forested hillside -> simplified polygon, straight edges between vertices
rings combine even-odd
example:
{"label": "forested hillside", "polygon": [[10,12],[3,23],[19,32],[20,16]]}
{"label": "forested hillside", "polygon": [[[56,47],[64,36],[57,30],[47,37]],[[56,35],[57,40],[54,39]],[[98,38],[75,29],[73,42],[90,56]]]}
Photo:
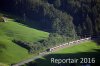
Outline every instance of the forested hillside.
{"label": "forested hillside", "polygon": [[[88,35],[86,36],[93,35],[99,35],[100,33],[100,26],[99,28],[100,22],[100,14],[99,16],[100,12],[100,1],[98,0],[1,0],[0,5],[0,10],[5,11],[10,13],[21,17],[24,21],[28,20],[35,21],[34,23],[27,23],[29,26],[34,27],[38,29],[40,29],[51,32],[58,33],[61,35],[64,35],[68,37],[71,36],[71,37],[76,35],[74,34],[76,33],[81,36],[83,36]],[[37,25],[33,26],[35,22],[35,24]]]}
{"label": "forested hillside", "polygon": [[76,28],[77,33],[82,36],[87,35],[99,35],[100,33],[100,26],[99,28],[100,22],[100,0],[48,0],[49,3],[54,5],[54,7],[62,11],[66,12],[72,16],[73,18],[73,22]]}
{"label": "forested hillside", "polygon": [[[37,26],[35,26],[39,29],[40,29],[51,32],[61,34],[59,35],[63,35],[69,37],[73,37],[75,33],[74,26],[72,20],[73,22],[73,19],[70,15],[65,12],[63,12],[57,9],[51,4],[50,4],[47,2],[40,0],[15,0],[17,1],[13,0],[9,0],[11,1],[7,0],[6,1],[4,0],[3,1],[4,8],[2,5],[1,9],[4,11],[6,11],[15,15],[16,14],[21,17],[22,17],[23,20],[29,20],[29,19],[34,21],[37,22]],[[35,27],[34,26],[29,23],[28,25],[30,26],[31,25],[31,27]]]}

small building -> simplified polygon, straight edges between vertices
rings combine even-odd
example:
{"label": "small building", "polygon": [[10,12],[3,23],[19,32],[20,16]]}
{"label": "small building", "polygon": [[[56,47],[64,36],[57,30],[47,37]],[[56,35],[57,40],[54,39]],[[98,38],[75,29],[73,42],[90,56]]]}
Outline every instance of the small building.
{"label": "small building", "polygon": [[0,22],[4,22],[4,20],[1,16],[0,18]]}
{"label": "small building", "polygon": [[7,22],[7,18],[5,17],[0,16],[0,22]]}

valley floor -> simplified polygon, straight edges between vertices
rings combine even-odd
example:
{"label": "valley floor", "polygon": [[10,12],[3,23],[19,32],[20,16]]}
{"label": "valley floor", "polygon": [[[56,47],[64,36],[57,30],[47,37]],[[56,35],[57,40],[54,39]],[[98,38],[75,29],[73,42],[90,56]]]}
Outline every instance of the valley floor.
{"label": "valley floor", "polygon": [[93,58],[95,58],[94,61],[96,62],[92,63],[93,62],[88,63],[88,62],[87,60],[87,64],[90,64],[92,66],[94,66],[100,62],[100,47],[96,42],[92,41],[87,41],[89,42],[85,42],[79,45],[74,46],[62,49],[53,53],[43,57],[39,59],[36,59],[35,62],[31,62],[25,65],[28,66],[32,66],[30,65],[39,66],[46,66],[44,65],[49,66],[64,66],[69,65],[67,66],[73,65],[71,66],[75,65],[73,66],[79,66],[85,63],[81,63],[80,65],[79,61],[77,64],[73,63],[75,64],[65,63],[66,64],[61,63],[63,64],[51,63],[51,58],[58,59],[66,59],[70,58],[74,59],[75,58],[80,59],[81,58],[85,58],[89,59],[89,58],[93,60]]}

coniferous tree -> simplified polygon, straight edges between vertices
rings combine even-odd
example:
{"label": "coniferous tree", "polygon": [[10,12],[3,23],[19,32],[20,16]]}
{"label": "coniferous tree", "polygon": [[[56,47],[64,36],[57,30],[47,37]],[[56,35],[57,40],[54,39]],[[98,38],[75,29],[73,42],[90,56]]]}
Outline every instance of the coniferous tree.
{"label": "coniferous tree", "polygon": [[93,29],[92,22],[88,15],[87,16],[86,20],[87,24],[87,27],[88,35],[92,36],[93,34]]}
{"label": "coniferous tree", "polygon": [[57,8],[59,8],[61,5],[61,1],[59,0],[55,0],[54,2],[54,6]]}

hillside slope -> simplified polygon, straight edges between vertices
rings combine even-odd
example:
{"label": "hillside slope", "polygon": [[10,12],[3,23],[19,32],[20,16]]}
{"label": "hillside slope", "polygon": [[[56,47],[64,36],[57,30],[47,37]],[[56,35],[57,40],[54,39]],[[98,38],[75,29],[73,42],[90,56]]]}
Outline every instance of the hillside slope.
{"label": "hillside slope", "polygon": [[15,39],[27,42],[33,43],[43,39],[47,38],[49,33],[41,31],[27,27],[26,26],[16,22],[12,19],[7,18],[7,22],[0,22],[0,62],[9,64],[18,62],[27,58],[31,56],[28,52],[28,50],[20,46],[13,42],[14,38]]}

